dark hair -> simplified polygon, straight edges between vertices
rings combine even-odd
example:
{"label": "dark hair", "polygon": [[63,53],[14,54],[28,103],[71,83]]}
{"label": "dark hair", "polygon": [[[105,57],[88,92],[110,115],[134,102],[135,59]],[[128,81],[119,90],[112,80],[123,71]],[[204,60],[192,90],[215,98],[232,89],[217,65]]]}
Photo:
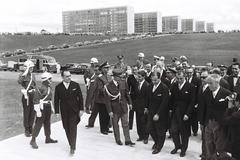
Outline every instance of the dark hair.
{"label": "dark hair", "polygon": [[143,70],[139,70],[138,73],[140,75],[143,77],[146,77],[146,72]]}
{"label": "dark hair", "polygon": [[161,77],[161,76],[160,72],[158,72],[154,71],[153,73],[152,71],[151,77],[157,76],[158,79],[162,78]]}
{"label": "dark hair", "polygon": [[66,71],[70,72],[67,70],[61,70],[61,76],[63,77],[64,76],[64,72],[68,72]]}

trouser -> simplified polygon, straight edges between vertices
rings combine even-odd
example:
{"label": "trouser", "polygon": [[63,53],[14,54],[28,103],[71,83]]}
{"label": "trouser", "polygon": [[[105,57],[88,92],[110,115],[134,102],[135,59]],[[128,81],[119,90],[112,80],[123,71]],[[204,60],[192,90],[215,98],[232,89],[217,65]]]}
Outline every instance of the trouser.
{"label": "trouser", "polygon": [[70,147],[75,150],[76,148],[77,131],[77,125],[79,121],[78,122],[79,118],[79,117],[78,113],[73,112],[75,111],[69,110],[68,109],[67,113],[61,113],[62,115],[63,124],[65,131]]}
{"label": "trouser", "polygon": [[168,125],[161,125],[160,121],[159,120],[157,121],[153,121],[153,115],[149,115],[148,118],[148,129],[151,136],[156,146],[156,150],[157,149],[161,150],[165,142],[166,132],[167,128],[165,127]]}
{"label": "trouser", "polygon": [[191,129],[193,133],[197,133],[198,131],[199,126],[198,125],[198,118],[197,120],[198,117],[197,110],[198,109],[194,108],[192,114],[190,118],[191,125]]}
{"label": "trouser", "polygon": [[113,118],[112,121],[113,125],[114,135],[116,142],[119,141],[120,141],[120,136],[119,125],[118,123],[120,118],[121,120],[122,127],[123,129],[123,133],[125,138],[125,142],[127,141],[131,141],[130,138],[129,128],[128,119],[128,113],[126,113],[121,115],[115,114],[113,114]]}
{"label": "trouser", "polygon": [[206,148],[205,135],[205,126],[203,126],[202,129],[201,134],[202,132],[202,158],[206,158]]}
{"label": "trouser", "polygon": [[108,127],[110,119],[109,115],[107,111],[106,106],[105,104],[97,103],[93,104],[97,106],[95,107],[98,107],[99,111],[99,115],[100,131],[103,132],[107,132],[109,131],[109,127]]}
{"label": "trouser", "polygon": [[129,110],[129,129],[131,130],[133,127],[134,113],[136,111],[132,110]]}
{"label": "trouser", "polygon": [[183,122],[183,120],[179,121],[177,119],[175,115],[173,115],[171,126],[170,130],[171,134],[175,147],[176,148],[181,148],[182,151],[186,152],[186,151],[188,147],[190,127],[191,126],[187,123],[189,122]]}
{"label": "trouser", "polygon": [[44,125],[44,131],[46,138],[50,138],[51,130],[50,130],[51,114],[51,105],[47,104],[44,104],[44,107],[42,111],[41,109],[42,116],[40,117],[36,117],[35,124],[33,130],[33,132],[32,137],[35,138],[38,136],[41,129],[42,125]]}
{"label": "trouser", "polygon": [[149,135],[148,131],[147,130],[147,126],[148,118],[147,114],[144,114],[144,112],[140,112],[136,111],[136,118],[137,132],[140,139],[148,139]]}
{"label": "trouser", "polygon": [[27,101],[24,97],[23,95],[22,97],[23,113],[23,122],[25,130],[25,131],[29,131],[27,132],[32,133],[32,127],[34,122],[35,114],[33,102],[33,96],[31,95],[29,95],[29,102],[27,106]]}
{"label": "trouser", "polygon": [[210,160],[218,153],[222,153],[224,152],[225,144],[225,136],[224,131],[222,126],[220,126],[218,122],[214,120],[209,120],[205,128],[205,134],[206,152],[206,158]]}
{"label": "trouser", "polygon": [[91,114],[88,120],[88,125],[90,126],[94,126],[95,120],[99,112],[99,107],[97,105],[93,105]]}

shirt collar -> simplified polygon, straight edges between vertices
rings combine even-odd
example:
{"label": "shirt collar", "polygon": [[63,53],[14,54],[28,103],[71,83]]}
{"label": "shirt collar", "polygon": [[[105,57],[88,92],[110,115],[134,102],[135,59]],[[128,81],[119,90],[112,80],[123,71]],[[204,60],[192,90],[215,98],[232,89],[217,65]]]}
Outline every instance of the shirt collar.
{"label": "shirt collar", "polygon": [[213,92],[214,98],[215,98],[220,88],[220,86],[214,91]]}

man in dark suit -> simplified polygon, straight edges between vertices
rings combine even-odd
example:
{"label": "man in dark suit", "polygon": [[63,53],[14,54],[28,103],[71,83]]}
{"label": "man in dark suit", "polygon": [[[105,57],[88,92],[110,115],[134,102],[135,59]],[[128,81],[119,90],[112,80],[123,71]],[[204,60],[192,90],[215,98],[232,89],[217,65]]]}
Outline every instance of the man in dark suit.
{"label": "man in dark suit", "polygon": [[91,76],[89,81],[89,85],[87,87],[87,92],[85,105],[86,109],[86,113],[90,113],[91,110],[91,114],[88,120],[88,124],[84,127],[90,128],[93,128],[94,126],[95,120],[99,112],[99,108],[98,108],[94,106],[94,94],[93,89],[94,89],[96,84],[95,81],[98,76],[100,73],[99,69],[99,65],[95,65],[94,72]]}
{"label": "man in dark suit", "polygon": [[161,81],[161,76],[159,72],[153,72],[152,75],[152,80],[153,84],[150,85],[148,93],[149,97],[148,103],[147,108],[148,106],[148,126],[149,132],[154,141],[153,150],[152,154],[156,154],[160,152],[164,144],[168,125],[168,119],[169,107],[168,109],[169,92],[168,87],[163,83]]}
{"label": "man in dark suit", "polygon": [[170,130],[173,140],[175,147],[171,152],[171,154],[176,154],[178,149],[181,149],[180,157],[184,157],[186,153],[186,151],[188,147],[189,136],[191,135],[190,122],[189,120],[194,106],[195,100],[195,87],[191,84],[185,80],[184,70],[179,70],[177,74],[176,75],[177,81],[178,82],[173,84],[173,86],[171,90],[170,107],[172,108],[172,121]]}
{"label": "man in dark suit", "polygon": [[138,90],[136,94],[136,98],[133,100],[133,104],[136,108],[136,119],[137,131],[139,138],[138,137],[137,141],[143,141],[145,145],[146,143],[147,145],[148,141],[149,134],[147,130],[147,124],[148,118],[146,110],[147,108],[148,92],[148,88],[149,84],[148,83],[145,79],[146,75],[146,72],[143,70],[139,70],[138,73],[138,79],[137,77],[138,83]]}
{"label": "man in dark suit", "polygon": [[128,104],[131,109],[132,105],[132,102],[129,93],[127,84],[125,80],[122,80],[123,76],[123,73],[121,69],[114,69],[112,73],[113,73],[113,80],[108,83],[105,87],[106,94],[109,95],[106,97],[107,101],[106,105],[109,115],[112,119],[115,140],[118,145],[122,145],[122,143],[120,137],[119,124],[118,126],[119,119],[121,119],[123,131],[125,139],[125,145],[129,145],[131,146],[136,144],[131,141],[130,137],[128,121]]}
{"label": "man in dark suit", "polygon": [[204,72],[203,70],[200,76],[202,83],[200,87],[199,86],[198,96],[197,94],[198,103],[197,101],[198,107],[198,121],[200,122],[202,137],[202,149],[201,160],[205,160],[206,158],[206,152],[205,135],[205,130],[206,124],[204,120],[205,120],[206,113],[204,107],[203,101],[204,97],[209,90],[208,85],[206,81],[206,79],[208,76],[209,75],[208,70],[204,70]]}
{"label": "man in dark suit", "polygon": [[228,81],[230,88],[228,89],[232,92],[236,92],[238,94],[237,99],[240,100],[240,65],[239,63],[235,63],[233,64],[232,65],[232,75],[231,75],[227,77],[226,78],[227,82]]}
{"label": "man in dark suit", "polygon": [[[137,76],[138,68],[135,64],[132,68],[132,75],[129,75],[128,79],[127,77],[127,83],[129,88],[131,99],[134,101],[136,99],[136,95],[138,91],[138,85]],[[133,107],[130,111],[129,109],[129,129],[131,130],[133,126],[134,114],[135,110],[135,106],[133,103]]]}
{"label": "man in dark suit", "polygon": [[194,76],[194,72],[193,68],[187,68],[186,71],[186,78],[189,83],[193,84],[193,85],[195,88],[195,102],[193,110],[191,115],[193,115],[190,118],[191,127],[193,134],[193,136],[197,136],[198,128],[199,128],[198,123],[197,114],[198,116],[198,109],[197,100],[198,102],[197,98],[198,98],[197,96],[199,88],[201,85],[201,81],[198,77]]}
{"label": "man in dark suit", "polygon": [[206,123],[205,131],[206,153],[206,159],[215,159],[218,157],[220,157],[225,154],[224,150],[225,142],[226,137],[224,128],[223,127],[223,120],[224,114],[226,110],[228,107],[228,97],[231,93],[230,91],[225,89],[225,88],[220,87],[220,76],[216,74],[212,74],[207,77],[206,81],[210,90],[206,92],[206,94],[203,98],[203,102],[204,108],[206,113],[204,123]]}
{"label": "man in dark suit", "polygon": [[81,89],[78,83],[71,81],[71,75],[69,71],[62,71],[61,74],[63,81],[56,86],[55,91],[54,101],[55,111],[56,114],[59,114],[59,108],[60,108],[62,120],[63,127],[65,130],[70,147],[70,154],[74,154],[76,147],[77,130],[77,126],[80,121],[80,118],[83,114],[83,99]]}
{"label": "man in dark suit", "polygon": [[[110,118],[107,111],[106,104],[107,96],[105,93],[105,91],[104,86],[109,83],[110,79],[110,78],[108,75],[108,71],[110,66],[107,61],[102,64],[101,64],[99,68],[101,72],[102,73],[98,75],[94,82],[93,89],[92,87],[90,91],[89,89],[88,98],[89,100],[93,100],[95,109],[99,111],[99,116],[100,130],[101,134],[108,135],[108,133],[112,133],[112,131],[109,131],[109,126]],[[86,103],[86,108],[88,108],[90,104],[91,103]]]}
{"label": "man in dark suit", "polygon": [[146,75],[145,79],[150,85],[152,83],[151,80],[152,67],[150,63],[149,63],[145,65]]}

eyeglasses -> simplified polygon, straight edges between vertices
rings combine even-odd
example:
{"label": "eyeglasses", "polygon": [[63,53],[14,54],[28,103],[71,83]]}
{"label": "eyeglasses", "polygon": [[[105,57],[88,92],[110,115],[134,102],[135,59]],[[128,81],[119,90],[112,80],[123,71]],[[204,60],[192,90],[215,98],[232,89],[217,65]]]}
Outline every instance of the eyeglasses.
{"label": "eyeglasses", "polygon": [[208,77],[204,76],[201,76],[201,79],[206,79]]}

